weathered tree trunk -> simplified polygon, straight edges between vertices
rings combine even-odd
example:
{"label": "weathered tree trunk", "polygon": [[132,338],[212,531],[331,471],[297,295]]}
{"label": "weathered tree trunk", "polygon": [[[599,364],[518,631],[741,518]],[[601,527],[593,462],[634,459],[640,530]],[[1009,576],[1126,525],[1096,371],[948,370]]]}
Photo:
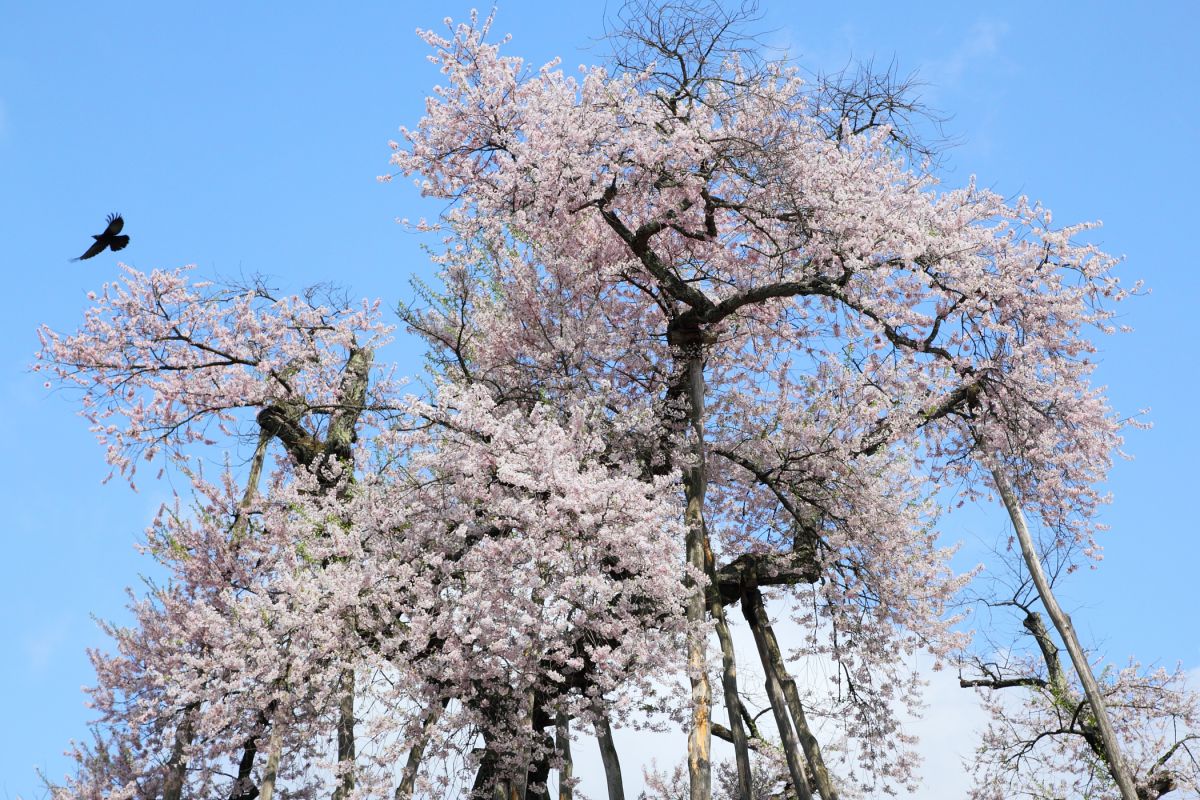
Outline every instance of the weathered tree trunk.
{"label": "weathered tree trunk", "polygon": [[613,739],[609,723],[605,715],[601,711],[598,715],[594,725],[603,764],[605,771],[609,800],[624,800],[623,778],[617,751]]}
{"label": "weathered tree trunk", "polygon": [[710,582],[707,593],[708,610],[714,621],[722,653],[722,680],[724,700],[728,712],[729,726],[733,741],[738,778],[739,796],[741,800],[752,800],[751,771],[748,753],[748,743],[740,712],[741,705],[737,685],[737,672],[735,652],[720,593],[714,558],[705,527],[703,534],[706,573]]}
{"label": "weathered tree trunk", "polygon": [[[508,782],[508,800],[527,800],[527,792],[531,770],[534,766],[532,762],[532,744],[526,743],[521,746],[520,759],[521,771],[512,775]],[[537,729],[535,722],[536,712],[536,698],[533,692],[529,692],[523,699],[519,715],[520,728],[524,730],[526,736],[532,736]]]}
{"label": "weathered tree trunk", "polygon": [[341,678],[337,731],[337,756],[339,775],[338,784],[332,796],[332,800],[345,800],[353,789],[355,784],[354,765],[356,755],[355,744],[355,718],[354,713],[355,677],[353,669],[344,669]]}
{"label": "weathered tree trunk", "polygon": [[277,722],[272,725],[272,730],[268,746],[268,756],[259,790],[259,800],[271,800],[273,795],[277,778],[279,764],[281,759],[283,742],[282,733]]}
{"label": "weathered tree trunk", "polygon": [[1120,791],[1123,800],[1138,800],[1136,788],[1126,766],[1101,693],[1068,615],[1059,606],[1041,564],[1019,502],[1002,466],[991,466],[991,474],[1014,526],[1024,559],[1044,607],[1062,638],[1083,687],[1102,739],[1106,753],[1105,760],[1109,771]]}
{"label": "weathered tree trunk", "polygon": [[[682,381],[678,394],[686,401],[687,424],[690,428],[692,446],[691,461],[684,470],[686,545],[687,564],[699,575],[706,573],[704,507],[707,480],[703,429],[705,390],[703,351],[699,329],[672,332],[672,344],[678,347],[683,364]],[[708,678],[706,657],[707,643],[699,632],[705,620],[707,591],[701,585],[694,584],[686,606],[686,615],[690,630],[688,636],[688,669],[691,688],[692,712],[688,743],[688,763],[690,790],[690,800],[711,800],[711,689]]]}
{"label": "weathered tree trunk", "polygon": [[559,770],[559,779],[558,800],[573,800],[573,790],[570,784],[573,774],[573,765],[570,744],[569,718],[566,713],[559,711],[556,718],[555,743],[556,749],[560,755],[562,761],[562,765]]}
{"label": "weathered tree trunk", "polygon": [[800,800],[812,800],[811,790],[804,764],[805,760],[794,731],[781,685],[768,651],[764,635],[749,601],[743,597],[743,613],[751,628],[764,670],[765,678],[765,686],[779,733],[794,789]]}
{"label": "weathered tree trunk", "polygon": [[1039,613],[1035,611],[1029,611],[1023,621],[1023,626],[1034,638],[1043,656],[1049,678],[1050,687],[1058,699],[1065,700],[1072,695],[1070,688],[1059,658],[1058,648],[1052,639]]}
{"label": "weathered tree trunk", "polygon": [[750,585],[746,588],[743,600],[747,620],[755,632],[756,639],[761,634],[766,653],[783,691],[799,741],[803,749],[818,794],[824,800],[837,800],[837,794],[823,760],[819,745],[807,722],[795,682],[787,672],[780,648],[769,619],[761,592],[757,586]]}

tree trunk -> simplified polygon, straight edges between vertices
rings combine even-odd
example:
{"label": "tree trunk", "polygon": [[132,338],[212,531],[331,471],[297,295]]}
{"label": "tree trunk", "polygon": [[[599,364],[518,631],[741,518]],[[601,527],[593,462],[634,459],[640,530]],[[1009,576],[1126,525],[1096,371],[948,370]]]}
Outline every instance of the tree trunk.
{"label": "tree trunk", "polygon": [[1035,611],[1028,611],[1022,625],[1033,636],[1043,656],[1049,678],[1050,686],[1057,699],[1065,701],[1073,697],[1060,660],[1057,646],[1051,637],[1039,613]]}
{"label": "tree trunk", "polygon": [[558,800],[573,800],[573,790],[570,784],[573,774],[573,767],[570,743],[569,718],[566,713],[559,711],[556,718],[555,745],[563,763],[559,771],[559,781]]}
{"label": "tree trunk", "polygon": [[804,765],[804,756],[797,741],[788,712],[787,704],[767,646],[765,638],[750,602],[744,596],[742,604],[744,616],[751,628],[765,673],[765,686],[779,733],[794,788],[800,800],[812,800],[811,790]]}
{"label": "tree trunk", "polygon": [[1062,639],[1082,684],[1107,753],[1106,761],[1109,771],[1120,791],[1123,800],[1138,800],[1136,788],[1125,764],[1100,691],[1069,617],[1058,604],[1036,551],[1019,502],[1002,466],[991,466],[991,474],[1014,526],[1024,559],[1043,604]]}
{"label": "tree trunk", "polygon": [[422,729],[410,749],[407,761],[403,771],[401,781],[394,794],[395,800],[411,800],[415,787],[415,783],[424,754],[433,729],[447,705],[448,700],[444,699],[438,703],[433,705],[426,714],[422,724]]}
{"label": "tree trunk", "polygon": [[747,621],[761,633],[767,655],[782,688],[799,741],[803,749],[818,794],[824,800],[837,800],[837,795],[822,756],[818,742],[807,722],[795,682],[788,673],[776,638],[765,608],[763,597],[758,587],[752,585],[746,589],[743,601],[746,607]]}
{"label": "tree trunk", "polygon": [[341,676],[339,707],[339,716],[337,726],[337,756],[339,776],[337,787],[332,796],[332,800],[345,800],[354,788],[355,739],[354,734],[355,721],[354,712],[355,678],[353,669],[344,669]]}
{"label": "tree trunk", "polygon": [[[687,422],[691,430],[692,449],[691,462],[684,471],[686,542],[686,558],[695,575],[706,573],[704,514],[706,475],[703,426],[705,393],[703,354],[698,330],[682,337],[681,355],[684,359],[682,394],[686,400]],[[708,678],[706,656],[707,642],[700,632],[705,620],[706,608],[706,589],[694,582],[685,608],[689,625],[688,642],[688,669],[691,688],[692,712],[688,743],[688,763],[690,790],[690,800],[711,800],[711,689]]]}
{"label": "tree trunk", "polygon": [[199,703],[191,703],[184,707],[176,730],[171,754],[166,765],[163,786],[163,800],[181,800],[183,786],[185,782],[187,764],[186,749],[191,743],[193,736],[192,716],[199,708]]}
{"label": "tree trunk", "polygon": [[609,800],[624,800],[623,780],[617,751],[613,739],[610,726],[606,716],[601,711],[597,716],[594,725],[605,771]]}
{"label": "tree trunk", "polygon": [[722,653],[722,680],[724,700],[728,712],[729,726],[733,741],[737,770],[739,796],[741,800],[752,800],[751,771],[748,753],[748,741],[741,717],[741,704],[737,686],[737,672],[735,652],[720,594],[714,558],[705,527],[703,534],[706,570],[710,583],[707,593],[708,610],[714,621]]}
{"label": "tree trunk", "polygon": [[485,748],[479,764],[471,792],[471,798],[481,799],[488,796],[490,787],[492,797],[503,797],[495,775],[495,765],[496,757],[495,753],[487,744],[485,736]]}
{"label": "tree trunk", "polygon": [[[521,744],[521,750],[519,759],[520,771],[513,774],[508,782],[508,800],[526,800],[526,796],[532,763],[532,743]],[[535,713],[536,699],[533,692],[528,692],[522,699],[522,707],[519,711],[519,727],[524,730],[526,736],[532,736],[536,728],[535,723]]]}
{"label": "tree trunk", "polygon": [[262,780],[260,784],[259,800],[271,800],[274,792],[278,769],[281,758],[283,741],[282,733],[277,722],[273,725],[269,743],[269,749],[267,762],[265,766]]}
{"label": "tree trunk", "polygon": [[257,737],[252,736],[245,741],[243,748],[243,753],[239,763],[238,773],[230,792],[230,800],[255,800],[259,795],[259,788],[254,785],[252,777],[253,767],[258,748],[257,743]]}

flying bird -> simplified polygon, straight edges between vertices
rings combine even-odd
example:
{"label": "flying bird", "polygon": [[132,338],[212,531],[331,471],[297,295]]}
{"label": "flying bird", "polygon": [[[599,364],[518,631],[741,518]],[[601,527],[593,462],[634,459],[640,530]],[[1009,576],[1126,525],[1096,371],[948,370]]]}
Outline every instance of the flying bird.
{"label": "flying bird", "polygon": [[129,243],[130,239],[129,235],[118,235],[123,228],[124,222],[120,214],[109,214],[106,220],[108,224],[105,230],[100,235],[93,235],[94,242],[83,255],[71,261],[88,259],[97,255],[109,247],[114,252],[125,248]]}

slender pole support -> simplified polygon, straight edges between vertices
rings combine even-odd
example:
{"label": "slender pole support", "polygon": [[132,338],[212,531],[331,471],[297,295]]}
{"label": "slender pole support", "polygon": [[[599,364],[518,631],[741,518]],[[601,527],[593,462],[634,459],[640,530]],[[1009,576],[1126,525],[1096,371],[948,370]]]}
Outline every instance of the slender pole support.
{"label": "slender pole support", "polygon": [[273,725],[268,747],[268,758],[265,766],[262,780],[259,787],[260,794],[258,800],[272,800],[282,753],[283,737],[278,723]]}
{"label": "slender pole support", "polygon": [[738,690],[736,659],[733,642],[719,590],[714,558],[708,538],[706,529],[703,530],[703,540],[706,572],[710,583],[707,593],[708,612],[714,621],[722,654],[722,683],[725,703],[728,713],[729,725],[734,747],[740,800],[752,800],[751,775],[748,741],[740,714],[741,702]]}
{"label": "slender pole support", "polygon": [[764,670],[766,689],[778,730],[795,791],[800,800],[811,800],[812,796],[803,756],[789,717],[785,698],[768,651],[764,635],[756,621],[752,605],[744,596],[742,606],[744,615],[751,628]]}
{"label": "slender pole support", "polygon": [[1042,567],[1018,499],[1002,466],[991,466],[991,474],[1014,527],[1025,562],[1044,606],[1053,623],[1063,640],[1083,687],[1106,750],[1106,762],[1110,773],[1119,788],[1123,800],[1138,800],[1136,788],[1125,764],[1101,693],[1069,617],[1060,607]]}
{"label": "slender pole support", "polygon": [[823,760],[819,744],[808,723],[794,679],[787,672],[782,653],[766,612],[764,600],[758,587],[752,584],[745,591],[742,603],[747,604],[747,621],[761,633],[767,656],[783,690],[797,735],[804,752],[816,790],[822,800],[838,800],[838,796]]}

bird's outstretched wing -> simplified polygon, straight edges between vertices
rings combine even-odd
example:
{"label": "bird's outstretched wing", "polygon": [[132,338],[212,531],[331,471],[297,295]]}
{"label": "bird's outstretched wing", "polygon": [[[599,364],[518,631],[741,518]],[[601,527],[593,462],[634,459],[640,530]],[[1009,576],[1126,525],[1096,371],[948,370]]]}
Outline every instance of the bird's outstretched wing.
{"label": "bird's outstretched wing", "polygon": [[[86,252],[77,258],[71,260],[76,261],[92,258],[104,250],[108,246],[108,242],[98,238]],[[128,240],[128,237],[120,237],[127,240]]]}
{"label": "bird's outstretched wing", "polygon": [[[121,232],[124,223],[121,214],[114,213],[107,216],[106,220],[108,225],[101,237],[112,237]],[[112,249],[120,249],[117,246]]]}
{"label": "bird's outstretched wing", "polygon": [[118,251],[126,247],[130,240],[129,235],[113,236],[110,245],[111,251]]}

